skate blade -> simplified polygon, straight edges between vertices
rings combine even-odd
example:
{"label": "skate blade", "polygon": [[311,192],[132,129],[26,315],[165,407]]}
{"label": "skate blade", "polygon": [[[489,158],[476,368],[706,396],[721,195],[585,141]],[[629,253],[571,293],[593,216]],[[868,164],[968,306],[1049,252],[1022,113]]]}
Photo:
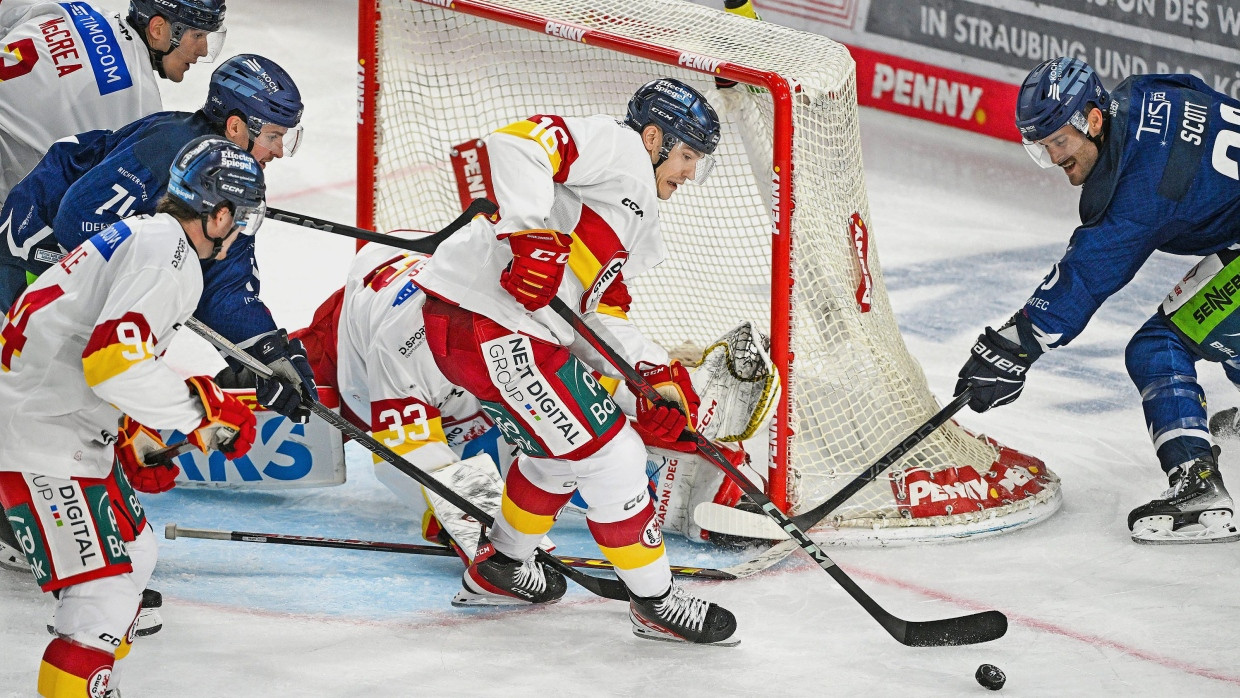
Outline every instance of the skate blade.
{"label": "skate blade", "polygon": [[1232,511],[1220,510],[1216,512],[1205,512],[1199,516],[1199,522],[1205,522],[1174,529],[1172,516],[1153,516],[1140,519],[1135,523],[1131,538],[1136,543],[1144,545],[1174,545],[1224,543],[1240,540],[1240,531],[1232,522]]}
{"label": "skate blade", "polygon": [[30,572],[30,566],[25,556],[17,551],[0,542],[0,568],[21,572]]}
{"label": "skate blade", "polygon": [[138,623],[134,633],[139,637],[147,637],[158,633],[162,628],[162,618],[160,614],[152,609],[143,608],[139,614]]}
{"label": "skate blade", "polygon": [[654,631],[634,626],[632,629],[635,636],[642,639],[678,644],[698,646],[708,646],[731,647],[738,646],[742,640],[734,635],[730,637],[720,641],[712,643],[694,643],[674,635]]}
{"label": "skate blade", "polygon": [[[460,589],[451,601],[451,605],[455,607],[498,607],[521,606],[532,606],[536,604],[520,598],[477,593],[464,589]],[[554,603],[558,600],[538,604],[543,605]]]}

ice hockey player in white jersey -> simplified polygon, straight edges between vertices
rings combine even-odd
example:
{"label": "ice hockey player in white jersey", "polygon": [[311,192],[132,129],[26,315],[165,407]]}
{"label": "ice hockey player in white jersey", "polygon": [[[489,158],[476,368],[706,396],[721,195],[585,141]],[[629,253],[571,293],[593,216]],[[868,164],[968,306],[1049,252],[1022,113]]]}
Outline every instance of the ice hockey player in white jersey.
{"label": "ice hockey player in white jersey", "polygon": [[0,325],[0,503],[42,590],[56,593],[54,632],[38,670],[38,695],[60,698],[98,696],[115,687],[114,662],[128,655],[141,593],[155,566],[158,545],[134,490],[156,492],[172,487],[176,465],[145,465],[144,458],[164,446],[155,429],[178,430],[201,450],[220,449],[233,458],[245,454],[253,443],[255,419],[250,409],[202,375],[183,380],[160,359],[179,323],[192,316],[203,288],[200,260],[222,258],[239,235],[251,234],[261,221],[264,192],[263,172],[251,155],[222,139],[208,136],[188,144],[174,162],[172,184],[156,215],[121,221],[84,242],[27,289]]}
{"label": "ice hockey player in white jersey", "polygon": [[[558,600],[566,590],[565,578],[535,561],[535,549],[575,490],[585,499],[589,530],[631,592],[631,627],[641,637],[709,644],[734,644],[735,618],[726,609],[691,596],[673,582],[647,482],[642,431],[655,440],[674,442],[695,414],[698,401],[686,369],[642,335],[626,316],[630,298],[624,282],[661,262],[667,252],[659,227],[658,205],[691,180],[700,184],[709,173],[720,134],[718,117],[700,93],[680,81],[659,78],[643,86],[633,95],[623,122],[607,115],[584,118],[539,114],[501,128],[486,138],[499,213],[496,222],[480,219],[445,242],[412,278],[430,296],[423,307],[427,344],[444,376],[478,397],[484,409],[523,454],[506,474],[501,516],[466,572],[455,603],[543,603]],[[580,346],[570,326],[546,306],[557,295],[573,309],[602,319],[619,339],[621,352],[677,405],[638,402],[634,408],[637,431],[593,373],[618,374]]]}
{"label": "ice hockey player in white jersey", "polygon": [[[363,246],[350,267],[345,287],[330,296],[318,309],[310,326],[291,335],[302,342],[313,359],[316,384],[336,386],[342,400],[344,415],[419,468],[430,473],[493,515],[498,516],[502,484],[496,462],[483,446],[495,443],[493,438],[479,439],[492,429],[491,419],[483,412],[477,398],[446,380],[427,348],[421,309],[426,297],[410,278],[428,257],[373,243]],[[376,456],[375,476],[407,505],[423,511],[423,535],[433,541],[447,543],[440,534],[445,532],[468,563],[475,555],[481,530],[479,523]]]}
{"label": "ice hockey player in white jersey", "polygon": [[98,129],[113,130],[163,108],[155,74],[179,83],[193,63],[213,61],[223,47],[225,6],[223,0],[131,0],[126,16],[81,1],[58,3],[42,0],[3,0],[0,4],[0,204],[11,188],[37,164],[53,142],[75,134]]}
{"label": "ice hockey player in white jersey", "polygon": [[[290,335],[302,343],[313,360],[316,384],[335,387],[343,404],[342,414],[421,469],[426,470],[493,516],[499,516],[503,483],[500,477],[515,456],[475,397],[445,379],[426,344],[422,308],[426,297],[411,278],[428,256],[372,242],[362,248],[352,262],[345,285],[319,306],[309,326]],[[679,445],[658,444],[647,451],[647,466],[657,519],[662,530],[682,533],[693,539],[711,539],[693,522],[692,511],[700,501],[734,505],[740,497],[740,489],[723,477],[723,472]],[[475,557],[481,524],[378,457],[374,458],[376,477],[406,505],[419,510],[423,535],[428,541],[454,545],[468,564]],[[730,389],[737,370],[726,371],[714,358],[721,353],[739,354],[749,334],[735,331],[714,346],[707,366],[693,374],[694,384],[710,403],[715,425],[726,425],[728,435],[740,433],[736,425],[763,421],[760,413],[774,401],[768,382],[766,395]],[[745,452],[735,445],[719,444],[739,468],[747,463]]]}

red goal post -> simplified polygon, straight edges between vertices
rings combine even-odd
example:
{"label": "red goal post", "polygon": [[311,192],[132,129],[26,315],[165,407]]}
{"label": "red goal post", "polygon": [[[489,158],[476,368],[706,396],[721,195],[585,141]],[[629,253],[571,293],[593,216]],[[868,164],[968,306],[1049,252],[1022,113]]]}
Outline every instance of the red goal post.
{"label": "red goal post", "polygon": [[[703,91],[724,119],[724,137],[717,155],[722,172],[705,185],[685,188],[659,210],[670,260],[634,283],[634,322],[668,349],[684,343],[702,348],[740,322],[752,318],[769,330],[771,356],[785,387],[767,435],[750,453],[769,464],[768,494],[782,507],[803,511],[831,495],[937,409],[920,369],[900,339],[882,281],[864,188],[853,61],[844,47],[828,39],[675,0],[362,0],[359,17],[358,128],[358,225],[364,228],[433,227],[461,210],[448,153],[455,146],[534,113],[622,115],[629,94],[648,79],[664,75],[683,79]],[[829,529],[877,531],[884,540],[909,536],[888,529],[935,529],[911,537],[938,538],[950,529],[989,532],[1044,519],[1058,504],[1058,480],[1037,461],[973,436],[952,423],[931,437],[836,516]],[[986,475],[1035,464],[1033,482],[990,488]],[[909,501],[908,481],[929,494],[926,507]],[[716,77],[741,83],[735,88],[714,90]]]}

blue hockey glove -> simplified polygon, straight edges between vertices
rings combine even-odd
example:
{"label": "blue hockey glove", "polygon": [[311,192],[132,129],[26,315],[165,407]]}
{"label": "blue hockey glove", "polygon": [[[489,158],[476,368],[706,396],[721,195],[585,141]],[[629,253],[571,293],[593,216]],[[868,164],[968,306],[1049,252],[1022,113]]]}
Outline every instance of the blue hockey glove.
{"label": "blue hockey glove", "polygon": [[[270,378],[256,377],[256,399],[260,405],[283,415],[299,423],[307,423],[311,410],[302,397],[317,398],[317,389],[312,370],[306,355],[306,351],[301,341],[296,339],[290,341],[285,330],[281,329],[262,338],[252,347],[250,353],[275,371],[276,375]],[[287,360],[282,369],[282,360]]]}
{"label": "blue hockey glove", "polygon": [[959,373],[954,395],[958,396],[967,388],[972,389],[968,407],[979,413],[1015,401],[1023,389],[1026,374],[1032,362],[1021,346],[1005,338],[989,326],[977,339],[972,349],[972,354]]}

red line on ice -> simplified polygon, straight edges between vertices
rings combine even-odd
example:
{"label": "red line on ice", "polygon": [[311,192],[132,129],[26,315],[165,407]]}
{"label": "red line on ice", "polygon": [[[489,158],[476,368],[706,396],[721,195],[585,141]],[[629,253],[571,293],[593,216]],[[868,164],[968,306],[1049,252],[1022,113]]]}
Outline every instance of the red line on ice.
{"label": "red line on ice", "polygon": [[[1046,632],[1059,635],[1092,645],[1110,648],[1128,655],[1172,669],[1240,686],[1240,677],[1226,674],[1137,648],[1100,636],[1080,632],[1035,618],[1004,610],[1010,622]],[[926,597],[949,602],[955,605],[978,611],[989,610],[988,607],[939,591],[900,580],[861,570],[850,565],[849,572],[852,576],[860,577],[913,592]]]}

